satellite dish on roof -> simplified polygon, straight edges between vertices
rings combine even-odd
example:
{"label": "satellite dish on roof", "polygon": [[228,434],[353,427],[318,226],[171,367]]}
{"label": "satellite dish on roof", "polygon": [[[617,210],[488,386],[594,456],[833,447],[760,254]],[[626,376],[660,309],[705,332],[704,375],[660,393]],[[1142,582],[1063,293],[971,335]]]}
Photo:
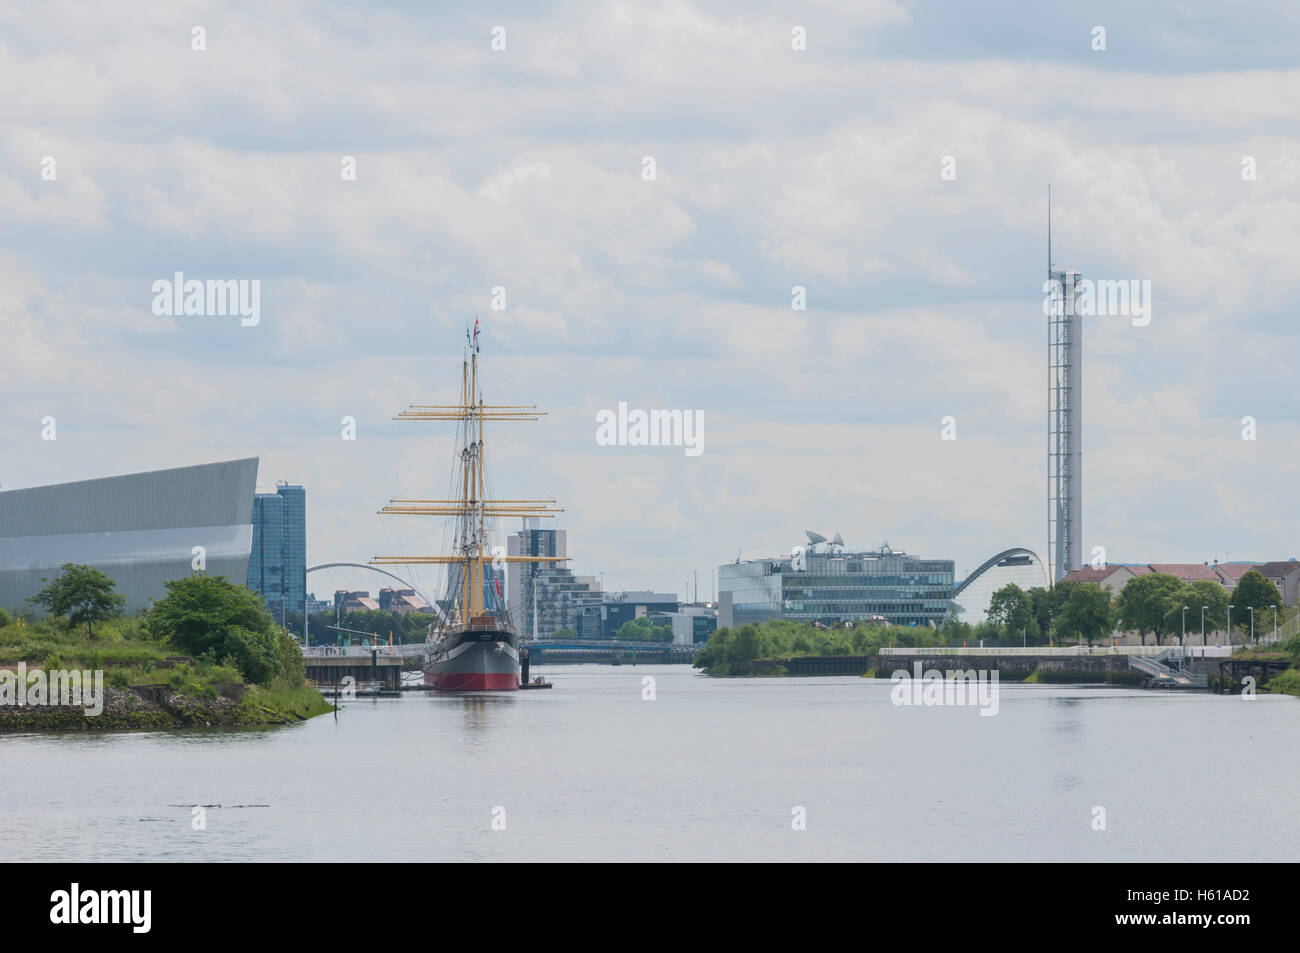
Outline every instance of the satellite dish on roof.
{"label": "satellite dish on roof", "polygon": [[843,547],[844,546],[844,542],[840,533],[836,532],[833,538],[832,543],[835,545]]}
{"label": "satellite dish on roof", "polygon": [[805,530],[806,535],[810,543],[815,544],[823,542],[826,542],[826,537],[813,531]]}

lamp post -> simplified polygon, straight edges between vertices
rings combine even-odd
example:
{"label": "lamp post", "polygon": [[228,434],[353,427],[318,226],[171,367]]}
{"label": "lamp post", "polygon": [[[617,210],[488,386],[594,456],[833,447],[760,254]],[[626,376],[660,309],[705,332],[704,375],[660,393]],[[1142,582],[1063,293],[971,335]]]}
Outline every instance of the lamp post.
{"label": "lamp post", "polygon": [[1190,607],[1183,605],[1181,615],[1181,628],[1180,645],[1182,646],[1183,654],[1186,657],[1187,651],[1185,623],[1185,615]]}
{"label": "lamp post", "polygon": [[1254,641],[1254,614],[1255,608],[1249,605],[1248,610],[1250,613],[1250,637],[1252,644]]}
{"label": "lamp post", "polygon": [[1203,647],[1203,656],[1204,654],[1204,648],[1206,644],[1205,623],[1205,613],[1209,607],[1204,605],[1201,608],[1202,613],[1201,620],[1202,637]]}
{"label": "lamp post", "polygon": [[1274,642],[1276,643],[1278,639],[1278,606],[1274,605],[1273,607],[1275,619],[1275,635]]}
{"label": "lamp post", "polygon": [[1231,644],[1231,612],[1234,607],[1231,603],[1227,607],[1227,628],[1226,637],[1228,641],[1228,644]]}

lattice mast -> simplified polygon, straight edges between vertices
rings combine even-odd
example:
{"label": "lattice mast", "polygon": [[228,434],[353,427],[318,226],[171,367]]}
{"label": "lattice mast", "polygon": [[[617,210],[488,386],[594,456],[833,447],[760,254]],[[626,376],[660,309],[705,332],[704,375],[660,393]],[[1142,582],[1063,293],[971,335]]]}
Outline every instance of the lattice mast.
{"label": "lattice mast", "polygon": [[1049,575],[1054,584],[1070,571],[1082,567],[1081,507],[1082,497],[1081,457],[1082,415],[1081,391],[1082,319],[1078,306],[1081,272],[1057,269],[1052,260],[1050,184],[1048,194],[1048,478],[1049,485],[1048,538]]}
{"label": "lattice mast", "polygon": [[[486,614],[483,597],[486,564],[493,562],[561,562],[568,557],[492,555],[489,536],[489,522],[499,517],[551,518],[564,510],[554,505],[556,500],[496,499],[486,498],[484,431],[486,421],[535,421],[546,415],[534,405],[485,405],[477,381],[478,332],[476,323],[474,335],[462,361],[461,403],[440,405],[412,405],[394,417],[395,420],[449,420],[458,422],[459,499],[395,499],[378,511],[382,514],[449,517],[456,521],[455,555],[377,556],[369,562],[374,565],[460,565],[459,624],[468,625]],[[502,598],[497,597],[498,616],[509,625]]]}

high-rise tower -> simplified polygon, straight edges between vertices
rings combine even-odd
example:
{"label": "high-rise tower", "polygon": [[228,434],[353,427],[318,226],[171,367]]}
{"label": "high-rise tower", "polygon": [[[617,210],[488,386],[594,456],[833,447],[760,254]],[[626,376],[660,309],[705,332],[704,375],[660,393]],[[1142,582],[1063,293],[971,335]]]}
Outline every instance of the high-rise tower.
{"label": "high-rise tower", "polygon": [[1048,264],[1047,303],[1049,360],[1048,391],[1048,478],[1049,482],[1048,557],[1051,563],[1050,577],[1054,583],[1072,570],[1082,567],[1081,510],[1082,485],[1081,458],[1082,407],[1081,400],[1082,317],[1078,306],[1081,272],[1057,269],[1052,262],[1050,188],[1048,198]]}
{"label": "high-rise tower", "polygon": [[283,622],[288,613],[303,614],[306,606],[305,493],[303,487],[279,482],[275,493],[258,494],[254,497],[252,542],[247,585],[262,594],[268,608],[277,621]]}

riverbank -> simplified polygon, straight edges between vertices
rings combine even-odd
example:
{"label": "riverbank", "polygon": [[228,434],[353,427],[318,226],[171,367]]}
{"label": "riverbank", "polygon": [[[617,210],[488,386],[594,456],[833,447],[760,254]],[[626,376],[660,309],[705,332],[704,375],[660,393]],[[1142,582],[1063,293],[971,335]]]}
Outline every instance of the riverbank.
{"label": "riverbank", "polygon": [[[972,670],[996,668],[1002,681],[1030,684],[1106,684],[1124,687],[1137,686],[1147,677],[1128,668],[1126,659],[1092,658],[1056,658],[1014,657],[1006,659],[976,658],[946,655],[941,658],[926,656],[923,650],[917,650],[925,668]],[[911,673],[916,659],[911,656],[873,655],[804,656],[756,659],[735,665],[726,677],[773,677],[852,676],[888,679],[899,669]]]}
{"label": "riverbank", "polygon": [[123,688],[104,686],[101,712],[97,714],[88,712],[85,705],[0,705],[0,733],[44,731],[92,731],[218,727],[227,728],[294,723],[335,710],[317,691],[311,688],[273,689],[235,685],[211,698],[196,698],[163,686],[143,686]]}
{"label": "riverbank", "polygon": [[168,586],[170,596],[155,605],[149,616],[118,616],[102,621],[92,630],[54,616],[7,619],[0,613],[0,733],[43,731],[89,731],[207,727],[225,728],[294,723],[335,709],[305,682],[302,652],[288,634],[276,626],[256,595],[219,577],[196,576]]}

